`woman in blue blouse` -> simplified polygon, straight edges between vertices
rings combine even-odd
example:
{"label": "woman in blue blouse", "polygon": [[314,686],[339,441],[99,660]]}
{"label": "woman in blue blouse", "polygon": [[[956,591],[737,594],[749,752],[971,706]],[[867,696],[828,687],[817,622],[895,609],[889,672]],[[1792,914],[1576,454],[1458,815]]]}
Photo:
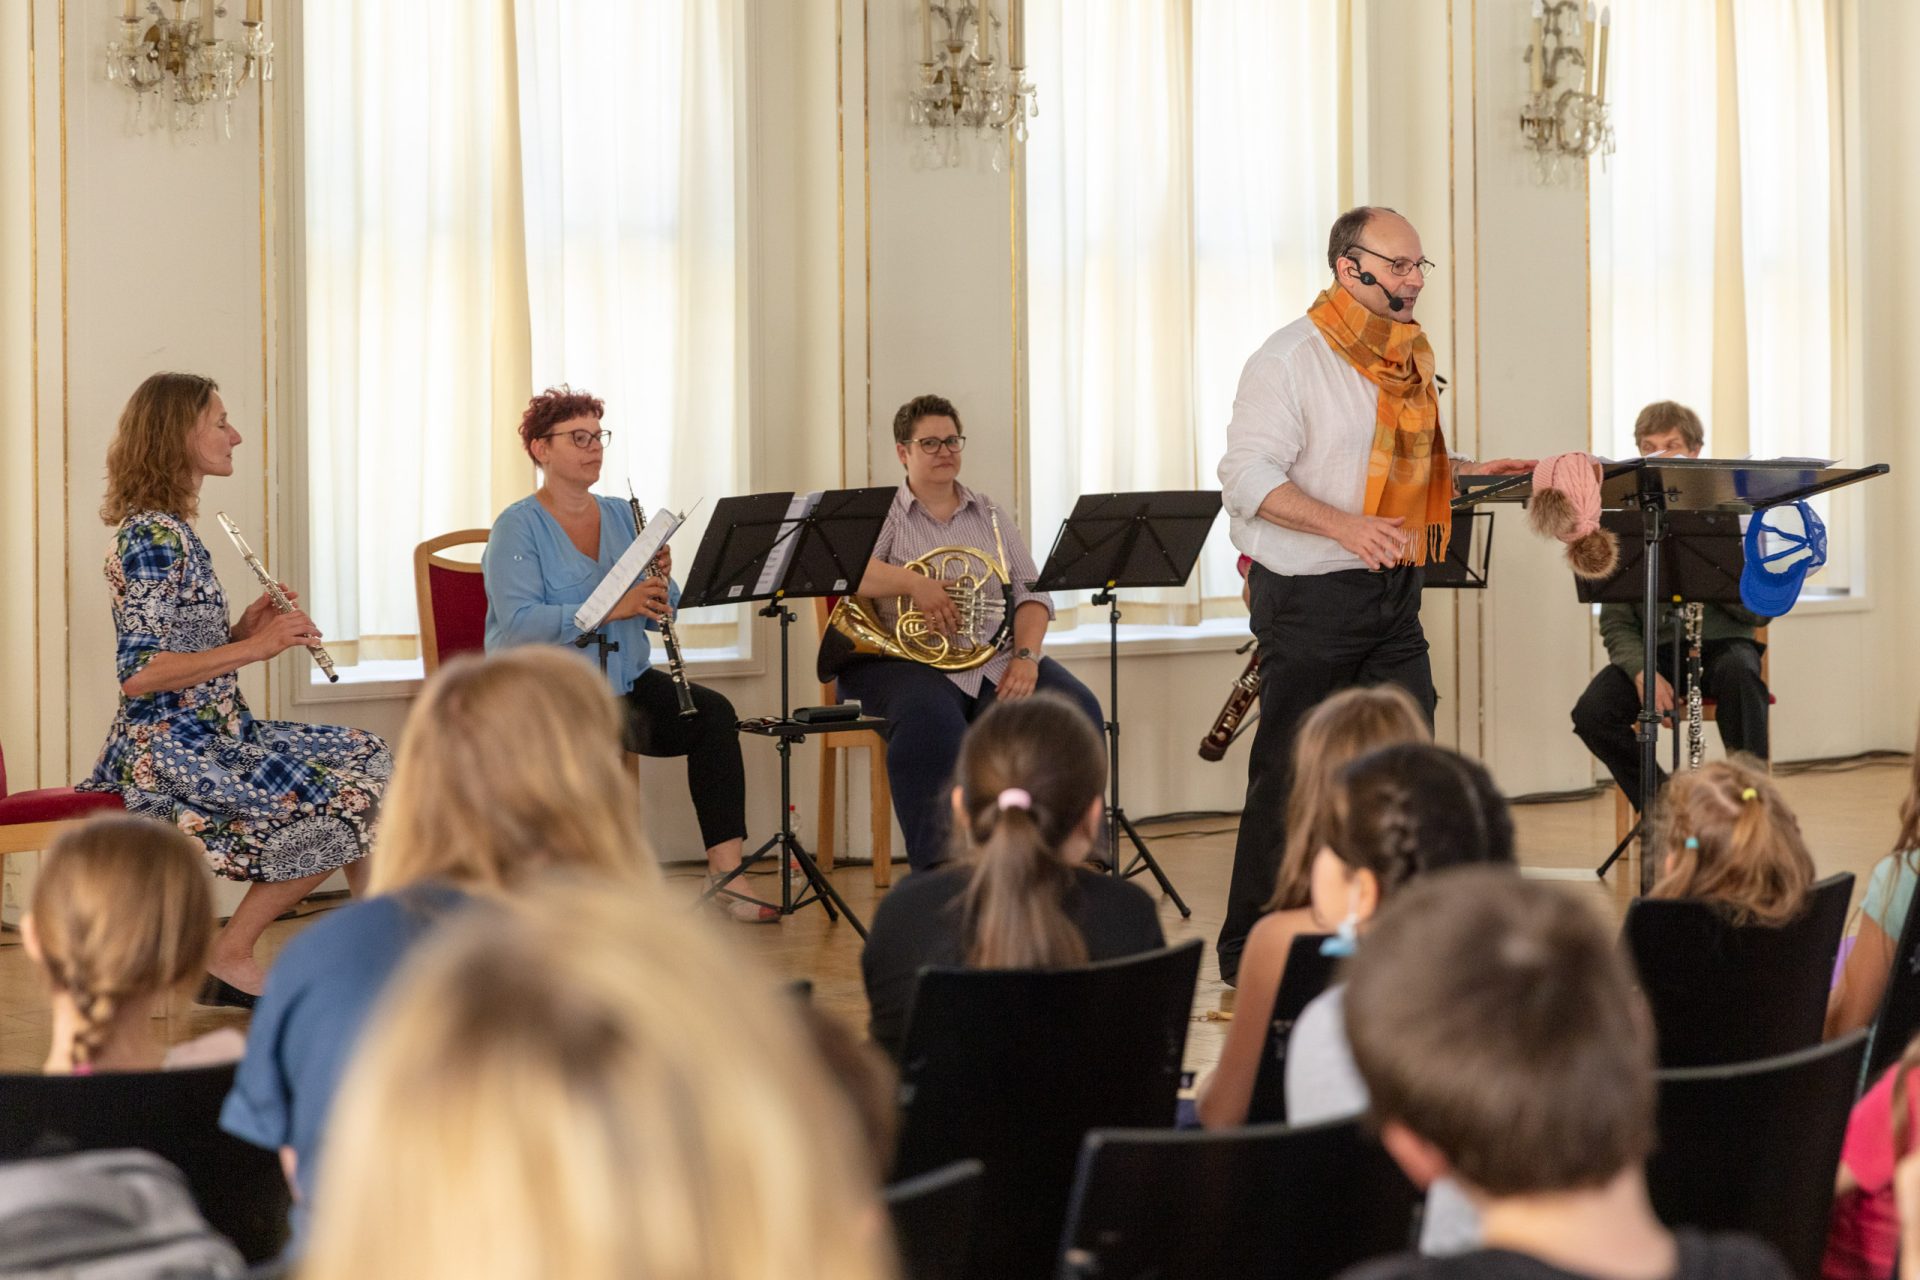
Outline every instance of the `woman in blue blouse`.
{"label": "woman in blue blouse", "polygon": [[[484,642],[488,651],[529,643],[572,645],[581,633],[573,616],[637,535],[629,501],[590,492],[600,477],[608,431],[600,427],[605,405],[597,397],[561,386],[531,399],[518,429],[524,448],[542,472],[542,484],[533,494],[508,506],[494,522],[482,563],[488,603]],[[724,696],[701,685],[691,685],[696,715],[680,717],[671,678],[650,664],[650,632],[671,615],[679,593],[664,576],[642,579],[617,602],[602,629],[619,648],[607,654],[607,676],[625,706],[627,750],[652,757],[686,756],[692,797],[712,878],[723,876],[740,863],[744,841],[744,774],[734,708]],[[746,923],[777,920],[775,910],[727,893],[729,915]],[[662,564],[670,570],[671,557],[663,548]]]}
{"label": "woman in blue blouse", "polygon": [[392,768],[384,741],[356,728],[254,719],[238,689],[238,670],[319,638],[318,628],[302,609],[280,615],[264,592],[233,621],[209,555],[190,524],[205,477],[232,475],[232,451],[242,441],[211,378],[164,372],[143,381],[124,409],[107,456],[108,492],[100,514],[118,530],[105,565],[117,635],[118,710],[93,773],[80,789],[119,793],[129,810],[174,824],[201,842],[216,873],[251,885],[215,941],[199,1002],[250,1008],[264,985],[265,970],[252,953],[264,928],[338,869],[358,895],[362,888],[374,814]]}

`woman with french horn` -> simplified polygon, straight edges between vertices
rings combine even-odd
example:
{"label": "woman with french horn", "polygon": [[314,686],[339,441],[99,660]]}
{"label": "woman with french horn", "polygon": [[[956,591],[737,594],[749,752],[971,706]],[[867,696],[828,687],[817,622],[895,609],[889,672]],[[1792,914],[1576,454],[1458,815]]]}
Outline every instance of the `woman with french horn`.
{"label": "woman with french horn", "polygon": [[[887,764],[893,799],[913,871],[926,870],[950,857],[947,797],[965,728],[996,700],[1023,698],[1042,688],[1069,696],[1103,732],[1102,708],[1092,691],[1041,650],[1054,611],[1050,596],[1027,588],[1039,573],[1017,525],[993,500],[959,483],[965,434],[955,405],[935,394],[910,399],[894,416],[895,451],[906,473],[859,587],[863,616],[879,625],[847,629],[903,637],[906,643],[860,644],[837,670],[841,693],[889,722]],[[978,588],[955,589],[951,580],[964,573]],[[835,616],[837,622],[856,601],[845,600]],[[823,675],[832,659],[823,647]]]}

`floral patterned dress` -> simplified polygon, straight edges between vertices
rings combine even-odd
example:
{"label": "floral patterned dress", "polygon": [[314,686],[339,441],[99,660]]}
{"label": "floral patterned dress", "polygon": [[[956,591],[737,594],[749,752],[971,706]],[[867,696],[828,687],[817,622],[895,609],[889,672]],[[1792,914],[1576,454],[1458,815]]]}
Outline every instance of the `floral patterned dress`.
{"label": "floral patterned dress", "polygon": [[[365,856],[371,840],[374,814],[391,771],[391,754],[380,737],[348,727],[256,720],[239,692],[237,675],[230,673],[181,690],[122,698],[93,775],[80,789],[120,793],[129,811],[171,822],[203,843],[215,873],[233,880],[276,882],[332,871]],[[185,521],[168,513],[139,512],[123,520],[105,564],[117,634],[116,679],[123,684],[160,652],[200,653],[231,641],[228,604],[204,545]]]}

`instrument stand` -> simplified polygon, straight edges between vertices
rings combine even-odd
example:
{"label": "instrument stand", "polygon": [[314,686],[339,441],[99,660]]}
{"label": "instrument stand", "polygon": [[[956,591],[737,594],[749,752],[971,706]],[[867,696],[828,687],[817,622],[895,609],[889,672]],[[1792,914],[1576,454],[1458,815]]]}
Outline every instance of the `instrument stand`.
{"label": "instrument stand", "polygon": [[584,649],[590,646],[597,646],[599,667],[603,676],[608,674],[608,654],[619,651],[620,646],[618,641],[609,639],[607,633],[602,630],[595,630],[582,633],[572,642],[575,646]]}
{"label": "instrument stand", "polygon": [[[1124,879],[1148,871],[1185,919],[1192,912],[1128,818],[1122,806],[1117,628],[1121,616],[1116,587],[1182,586],[1187,582],[1222,503],[1218,491],[1172,491],[1081,496],[1061,527],[1034,590],[1095,589],[1091,603],[1107,606],[1109,627],[1109,693],[1105,728],[1109,755],[1108,841],[1111,873]],[[1122,860],[1120,841],[1123,832],[1136,853],[1130,865]]]}

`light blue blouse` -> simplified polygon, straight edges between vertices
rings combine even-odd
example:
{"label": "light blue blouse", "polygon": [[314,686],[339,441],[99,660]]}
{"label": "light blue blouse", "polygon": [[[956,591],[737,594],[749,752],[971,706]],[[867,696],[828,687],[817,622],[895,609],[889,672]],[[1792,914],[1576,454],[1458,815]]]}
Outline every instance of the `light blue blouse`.
{"label": "light blue blouse", "polygon": [[[596,494],[601,520],[598,560],[588,558],[577,549],[554,517],[531,495],[508,506],[494,522],[482,561],[488,605],[483,643],[489,652],[518,645],[537,643],[572,645],[581,633],[573,616],[636,537],[628,501]],[[620,648],[608,654],[608,678],[616,693],[625,693],[650,663],[652,621],[637,617],[610,622],[602,628]],[[597,662],[596,646],[576,651]],[[670,597],[677,605],[679,588],[670,584]]]}

